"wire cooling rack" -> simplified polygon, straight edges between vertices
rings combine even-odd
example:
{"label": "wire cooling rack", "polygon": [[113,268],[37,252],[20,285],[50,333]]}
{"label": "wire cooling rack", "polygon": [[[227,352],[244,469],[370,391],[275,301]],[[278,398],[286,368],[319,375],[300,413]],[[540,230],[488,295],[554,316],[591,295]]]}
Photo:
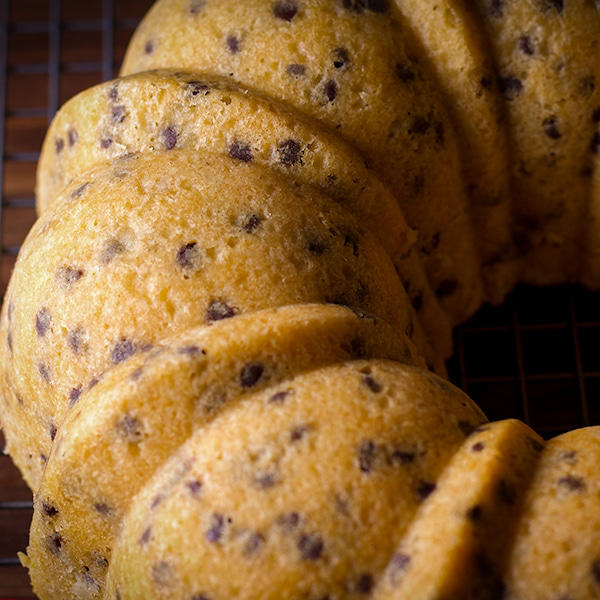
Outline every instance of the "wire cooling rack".
{"label": "wire cooling rack", "polygon": [[[84,88],[115,76],[132,32],[151,4],[150,0],[0,0],[0,153],[3,159],[0,180],[2,198],[0,214],[0,293],[4,291],[22,240],[35,220],[33,188],[36,162],[46,128],[60,104]],[[567,286],[553,289],[518,288],[502,307],[484,309],[455,333],[455,355],[449,365],[452,379],[478,402],[490,419],[517,417],[527,422],[546,438],[573,428],[600,422],[600,294]],[[32,598],[26,572],[18,563],[16,552],[25,548],[31,512],[31,494],[7,456],[0,456],[0,597]]]}

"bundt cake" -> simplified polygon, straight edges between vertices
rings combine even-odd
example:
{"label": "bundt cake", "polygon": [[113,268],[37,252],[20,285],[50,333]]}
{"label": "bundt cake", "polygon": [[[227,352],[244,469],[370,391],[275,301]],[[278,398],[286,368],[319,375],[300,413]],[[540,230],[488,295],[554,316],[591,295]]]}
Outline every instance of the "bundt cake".
{"label": "bundt cake", "polygon": [[599,148],[600,14],[593,0],[158,0],[132,38],[120,78],[84,91],[61,108],[48,130],[37,170],[37,220],[20,252],[0,316],[1,418],[9,452],[35,495],[29,548],[21,557],[40,599],[151,600],[303,599],[446,600],[589,600],[600,596],[600,426],[576,430],[546,442],[516,419],[490,423],[470,399],[444,379],[453,328],[486,302],[499,303],[518,281],[538,284],[577,282],[600,289],[596,160]]}

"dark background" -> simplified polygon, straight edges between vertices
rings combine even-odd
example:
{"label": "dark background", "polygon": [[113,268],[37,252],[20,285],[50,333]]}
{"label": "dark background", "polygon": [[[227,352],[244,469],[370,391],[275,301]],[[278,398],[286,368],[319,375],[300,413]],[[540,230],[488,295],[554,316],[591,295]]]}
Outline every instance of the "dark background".
{"label": "dark background", "polygon": [[[0,151],[3,161],[0,173],[1,204],[0,217],[0,293],[3,294],[20,245],[35,219],[33,194],[36,162],[47,126],[58,107],[77,92],[116,75],[133,30],[152,2],[148,0],[0,0]],[[577,287],[538,289],[522,287],[516,290],[502,307],[485,309],[455,333],[456,353],[450,364],[451,378],[478,402],[491,420],[514,417],[527,422],[546,438],[579,426],[600,423],[600,296]],[[18,564],[15,552],[25,549],[31,512],[31,494],[7,456],[0,456],[0,597],[32,598],[27,573]],[[0,432],[0,448],[4,442]]]}

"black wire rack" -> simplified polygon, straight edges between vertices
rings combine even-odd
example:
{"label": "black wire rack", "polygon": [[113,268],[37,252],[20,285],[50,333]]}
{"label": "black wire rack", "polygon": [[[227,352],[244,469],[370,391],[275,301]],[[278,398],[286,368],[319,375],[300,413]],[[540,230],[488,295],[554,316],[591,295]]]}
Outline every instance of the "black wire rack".
{"label": "black wire rack", "polygon": [[[151,4],[149,0],[0,0],[0,153],[3,159],[0,171],[1,208],[0,213],[0,290],[3,294],[23,238],[35,219],[33,187],[36,162],[45,130],[60,104],[82,89],[115,76],[131,33]],[[549,289],[519,287],[501,307],[486,307],[469,322],[455,332],[455,354],[449,365],[451,378],[478,402],[490,419],[517,418],[524,420],[545,437],[551,437],[570,429],[600,422],[600,295],[577,287],[563,286]],[[26,547],[28,528],[32,510],[31,494],[7,456],[0,456],[0,598],[33,598],[25,571],[19,564],[16,553]]]}

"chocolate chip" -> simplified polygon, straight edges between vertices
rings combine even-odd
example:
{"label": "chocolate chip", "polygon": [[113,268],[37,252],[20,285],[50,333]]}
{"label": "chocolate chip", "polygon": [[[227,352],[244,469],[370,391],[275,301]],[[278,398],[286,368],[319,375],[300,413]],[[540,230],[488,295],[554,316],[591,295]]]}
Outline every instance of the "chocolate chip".
{"label": "chocolate chip", "polygon": [[302,157],[303,151],[299,143],[292,139],[289,139],[279,144],[277,149],[279,156],[279,162],[285,166],[289,167],[298,164],[302,164]]}
{"label": "chocolate chip", "polygon": [[502,94],[506,100],[513,100],[521,94],[523,87],[522,81],[518,77],[511,75],[506,76],[498,78],[498,86],[499,90]]}
{"label": "chocolate chip", "polygon": [[82,387],[80,384],[79,386],[72,388],[69,393],[69,402],[70,406],[73,406],[79,399],[81,395],[82,391]]}
{"label": "chocolate chip", "polygon": [[416,451],[397,449],[399,448],[395,448],[388,452],[387,460],[388,464],[392,465],[398,462],[402,464],[410,464],[414,462],[416,455]]}
{"label": "chocolate chip", "polygon": [[253,233],[260,226],[261,220],[259,216],[255,214],[250,214],[252,215],[247,216],[243,222],[241,228],[248,233]]}
{"label": "chocolate chip", "polygon": [[562,136],[557,126],[557,117],[554,116],[544,119],[542,125],[545,133],[549,138],[554,139],[558,139],[562,137]]}
{"label": "chocolate chip", "polygon": [[213,513],[211,519],[211,523],[209,529],[205,532],[205,536],[208,541],[212,543],[218,542],[221,538],[224,532],[225,520],[224,516],[218,513]]}
{"label": "chocolate chip", "polygon": [[73,199],[79,198],[88,187],[89,186],[89,182],[87,182],[77,187],[71,194],[70,196],[72,200]]}
{"label": "chocolate chip", "polygon": [[283,390],[275,393],[270,397],[268,402],[271,403],[276,404],[280,404],[284,402],[287,397],[290,393],[290,391],[288,390]]}
{"label": "chocolate chip", "polygon": [[358,450],[358,461],[360,470],[365,473],[370,473],[375,463],[377,447],[375,443],[371,440],[366,440],[361,443]]}
{"label": "chocolate chip", "polygon": [[154,44],[153,40],[149,40],[145,43],[144,50],[146,54],[150,54],[153,52],[154,48]]}
{"label": "chocolate chip", "polygon": [[199,14],[202,10],[206,4],[206,0],[190,0],[189,5],[189,13],[192,14]]}
{"label": "chocolate chip", "polygon": [[203,82],[199,81],[190,81],[186,83],[190,94],[194,96],[201,94],[208,95],[210,90],[209,85]]}
{"label": "chocolate chip", "polygon": [[458,282],[455,280],[446,279],[441,281],[435,291],[436,296],[439,298],[443,298],[451,295],[455,292],[458,287]]}
{"label": "chocolate chip", "polygon": [[40,460],[43,465],[45,465],[47,462],[47,457],[44,453],[40,453]]}
{"label": "chocolate chip", "polygon": [[52,318],[48,308],[42,307],[36,315],[35,325],[38,336],[44,337],[50,328],[52,323]]}
{"label": "chocolate chip", "polygon": [[46,544],[48,548],[53,554],[57,555],[59,554],[63,544],[63,539],[60,534],[56,533],[48,536],[47,540],[47,544]]}
{"label": "chocolate chip", "polygon": [[177,141],[177,135],[176,131],[173,127],[169,126],[163,130],[162,135],[165,145],[165,149],[168,150],[175,148]]}
{"label": "chocolate chip", "polygon": [[78,133],[74,128],[70,128],[68,131],[67,136],[69,146],[71,147],[77,142],[79,138]]}
{"label": "chocolate chip", "polygon": [[333,53],[334,55],[334,59],[333,64],[336,69],[340,69],[346,65],[350,62],[348,53],[346,49],[341,47],[335,49]]}
{"label": "chocolate chip", "polygon": [[122,254],[126,251],[126,247],[121,241],[116,238],[111,238],[106,240],[102,249],[100,255],[99,259],[101,264],[108,264],[117,256]]}
{"label": "chocolate chip", "polygon": [[55,438],[57,433],[57,428],[55,424],[54,423],[50,423],[49,426],[49,433],[51,441],[54,441]]}
{"label": "chocolate chip", "polygon": [[299,425],[293,428],[290,434],[290,441],[294,442],[298,441],[302,439],[306,433],[310,432],[312,428],[309,424],[302,424],[304,425]]}
{"label": "chocolate chip", "polygon": [[420,481],[417,487],[416,491],[418,496],[422,499],[426,499],[436,488],[436,484],[431,482],[425,481]]}
{"label": "chocolate chip", "polygon": [[395,67],[395,72],[397,77],[404,83],[412,82],[416,79],[414,71],[405,63],[397,63]]}
{"label": "chocolate chip", "polygon": [[253,158],[251,149],[249,145],[239,141],[235,141],[230,145],[228,155],[235,159],[245,162],[250,162]]}
{"label": "chocolate chip", "polygon": [[382,391],[382,387],[380,383],[375,380],[371,375],[365,375],[362,380],[363,384],[370,389],[373,393],[378,393]]}
{"label": "chocolate chip", "polygon": [[46,365],[42,363],[38,363],[38,371],[40,375],[47,383],[51,383],[51,373],[50,368]]}
{"label": "chocolate chip", "polygon": [[243,387],[247,388],[252,387],[257,384],[263,375],[265,370],[263,365],[259,363],[247,363],[243,368],[240,374],[240,383]]}
{"label": "chocolate chip", "polygon": [[338,88],[337,83],[333,80],[329,80],[324,87],[324,92],[329,102],[333,102],[337,96],[337,92]]}
{"label": "chocolate chip", "polygon": [[133,341],[125,338],[121,338],[114,346],[111,355],[111,359],[114,365],[122,362],[126,360],[135,354],[137,350],[137,348]]}
{"label": "chocolate chip", "polygon": [[134,443],[138,443],[142,437],[142,426],[138,418],[128,413],[127,413],[118,420],[115,427],[118,434],[129,442]]}
{"label": "chocolate chip", "polygon": [[108,95],[109,99],[113,101],[117,101],[118,99],[118,87],[116,83],[109,89]]}
{"label": "chocolate chip", "polygon": [[202,487],[202,482],[199,481],[195,479],[189,481],[185,484],[187,488],[194,497],[198,498],[200,495]]}
{"label": "chocolate chip", "polygon": [[526,35],[522,35],[518,41],[518,49],[522,52],[527,55],[533,55],[534,51],[531,43],[531,39]]}
{"label": "chocolate chip", "polygon": [[59,512],[55,507],[47,503],[43,502],[42,505],[42,509],[45,515],[52,517],[56,516]]}
{"label": "chocolate chip", "polygon": [[272,8],[274,16],[285,21],[289,22],[296,16],[298,9],[297,5],[295,0],[282,0],[275,3]]}
{"label": "chocolate chip", "polygon": [[543,0],[542,11],[546,12],[553,9],[557,11],[559,14],[563,12],[564,8],[564,0]]}
{"label": "chocolate chip", "polygon": [[196,242],[194,241],[183,245],[177,250],[176,257],[176,261],[181,268],[185,270],[189,270],[197,268],[200,256],[199,249]]}
{"label": "chocolate chip", "polygon": [[240,50],[240,40],[234,35],[229,35],[226,39],[226,44],[229,50],[232,54],[237,54]]}
{"label": "chocolate chip", "polygon": [[287,65],[286,70],[288,74],[292,76],[299,77],[305,75],[306,71],[306,66],[301,64],[294,63]]}
{"label": "chocolate chip", "polygon": [[418,116],[413,119],[408,131],[409,134],[423,134],[427,132],[432,125],[423,117]]}
{"label": "chocolate chip", "polygon": [[356,591],[360,594],[368,594],[371,592],[374,583],[372,575],[368,573],[364,573],[359,576],[356,585]]}
{"label": "chocolate chip", "polygon": [[111,508],[105,503],[94,503],[94,507],[97,512],[104,516],[108,516],[111,512]]}
{"label": "chocolate chip", "polygon": [[411,560],[410,556],[404,553],[398,552],[392,556],[390,563],[391,568],[389,573],[394,577],[399,573],[405,572]]}
{"label": "chocolate chip", "polygon": [[125,120],[126,116],[126,110],[124,105],[114,105],[111,110],[111,118],[113,123],[117,124],[121,123]]}
{"label": "chocolate chip", "polygon": [[143,545],[147,544],[150,539],[151,535],[151,528],[150,526],[146,528],[142,534],[139,539],[139,545]]}
{"label": "chocolate chip", "polygon": [[498,497],[504,504],[509,505],[514,505],[516,501],[516,490],[514,486],[503,478],[498,483],[496,491]]}
{"label": "chocolate chip", "polygon": [[238,310],[236,307],[229,306],[226,302],[221,299],[214,299],[209,304],[205,316],[205,321],[208,323],[233,317],[237,314]]}
{"label": "chocolate chip", "polygon": [[69,266],[61,266],[56,273],[56,277],[60,285],[66,290],[70,290],[77,281],[79,281],[84,274],[84,270]]}
{"label": "chocolate chip", "polygon": [[471,446],[472,451],[479,452],[481,452],[484,448],[485,446],[483,442],[477,442]]}
{"label": "chocolate chip", "polygon": [[56,138],[55,143],[55,148],[56,154],[60,154],[64,148],[64,140],[61,138]]}
{"label": "chocolate chip", "polygon": [[585,490],[585,483],[583,479],[579,477],[575,477],[570,475],[568,475],[559,479],[557,483],[562,486],[566,488],[570,491],[581,491]]}
{"label": "chocolate chip", "polygon": [[112,138],[103,138],[102,140],[101,138],[100,144],[103,149],[106,149],[110,147],[113,141]]}
{"label": "chocolate chip", "polygon": [[317,534],[302,534],[298,540],[297,546],[300,552],[302,559],[307,560],[316,560],[322,557],[324,545],[321,537]]}
{"label": "chocolate chip", "polygon": [[595,132],[592,138],[590,145],[590,149],[594,154],[598,154],[600,150],[600,132]]}
{"label": "chocolate chip", "polygon": [[491,0],[490,5],[489,12],[492,17],[499,18],[503,16],[504,10],[504,0]]}
{"label": "chocolate chip", "polygon": [[284,529],[290,531],[294,529],[298,526],[300,521],[300,515],[296,512],[291,512],[282,514],[277,518],[276,523]]}
{"label": "chocolate chip", "polygon": [[482,509],[480,505],[474,505],[467,510],[466,515],[469,520],[476,522],[481,520],[482,514]]}

